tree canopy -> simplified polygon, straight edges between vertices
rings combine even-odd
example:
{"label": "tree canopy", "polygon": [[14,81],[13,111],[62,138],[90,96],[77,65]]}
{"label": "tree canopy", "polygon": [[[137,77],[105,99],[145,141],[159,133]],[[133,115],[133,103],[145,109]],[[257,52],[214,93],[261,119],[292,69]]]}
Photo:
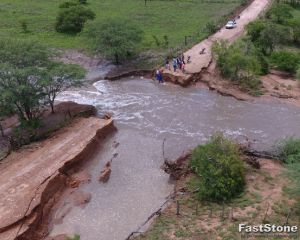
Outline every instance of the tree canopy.
{"label": "tree canopy", "polygon": [[45,100],[50,106],[53,113],[54,111],[54,103],[56,98],[61,92],[66,90],[71,87],[77,87],[82,85],[83,83],[81,79],[83,79],[85,75],[85,71],[77,65],[72,64],[52,63],[50,67],[42,72],[42,87],[45,94]]}
{"label": "tree canopy", "polygon": [[199,190],[198,195],[201,200],[205,200],[221,202],[229,201],[238,195],[243,191],[245,184],[245,170],[239,152],[238,146],[219,133],[211,138],[209,142],[204,145],[201,145],[194,149],[192,154],[191,167],[194,172],[199,176],[198,186]]}
{"label": "tree canopy", "polygon": [[105,55],[106,57],[114,59],[118,65],[122,59],[126,59],[132,55],[136,50],[141,42],[143,38],[143,31],[133,24],[127,21],[119,19],[111,19],[105,21],[100,24],[95,24],[91,26],[88,30],[88,36],[93,40],[95,50]]}
{"label": "tree canopy", "polygon": [[48,49],[44,46],[33,41],[14,40],[6,41],[1,40],[0,43],[0,51],[5,57],[1,58],[0,67],[0,107],[1,113],[16,113],[22,121],[31,121],[38,118],[40,114],[40,108],[49,104],[54,112],[54,101],[59,93],[73,86],[79,86],[86,72],[80,67],[76,65],[70,65],[57,62],[54,62],[48,53]]}
{"label": "tree canopy", "polygon": [[19,68],[30,67],[34,66],[39,67],[45,66],[49,62],[49,58],[53,56],[47,48],[43,45],[38,42],[30,40],[8,39],[0,39],[0,63],[10,64],[11,65]]}
{"label": "tree canopy", "polygon": [[278,3],[279,4],[274,4],[267,14],[267,16],[268,16],[277,23],[283,23],[287,21],[289,19],[293,18],[293,16],[291,13],[291,12],[293,9],[290,5],[286,4]]}
{"label": "tree canopy", "polygon": [[55,28],[57,32],[68,33],[77,33],[81,32],[85,24],[88,20],[93,20],[95,17],[95,13],[91,10],[84,6],[84,5],[78,3],[76,4],[68,4],[64,7],[63,8],[61,4],[61,10],[57,16]]}

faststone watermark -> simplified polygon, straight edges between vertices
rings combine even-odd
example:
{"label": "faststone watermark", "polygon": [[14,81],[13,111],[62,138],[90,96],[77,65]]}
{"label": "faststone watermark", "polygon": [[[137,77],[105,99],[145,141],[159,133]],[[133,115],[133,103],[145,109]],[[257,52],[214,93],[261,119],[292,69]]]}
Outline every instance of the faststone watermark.
{"label": "faststone watermark", "polygon": [[238,225],[238,232],[242,234],[240,235],[244,238],[259,237],[282,237],[284,238],[289,237],[293,238],[298,235],[298,233],[299,227],[295,225],[292,226],[288,225],[265,224],[254,225],[250,225],[242,223]]}

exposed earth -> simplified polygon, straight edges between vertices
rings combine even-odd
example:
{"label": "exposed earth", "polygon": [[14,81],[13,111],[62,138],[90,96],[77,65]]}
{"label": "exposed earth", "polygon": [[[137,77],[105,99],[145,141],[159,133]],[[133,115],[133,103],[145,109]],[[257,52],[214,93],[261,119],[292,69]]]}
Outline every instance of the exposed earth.
{"label": "exposed earth", "polygon": [[55,194],[63,189],[68,177],[67,171],[69,165],[75,164],[88,158],[90,150],[94,147],[99,135],[103,135],[106,129],[112,125],[112,120],[105,120],[94,117],[77,119],[67,127],[60,130],[52,137],[46,140],[30,145],[10,154],[0,166],[0,170],[1,174],[0,179],[0,213],[0,236],[1,240],[7,240],[14,239],[18,236],[28,236],[28,239],[39,239],[35,237],[29,238],[37,233],[26,232],[34,230],[34,225],[40,224],[47,214],[44,210],[45,205],[53,203]]}
{"label": "exposed earth", "polygon": [[[165,77],[170,81],[185,86],[196,80],[196,88],[181,88],[172,84],[158,85],[152,81],[135,77],[122,79],[119,83],[101,80],[114,67],[78,52],[68,51],[61,60],[68,63],[79,63],[89,71],[87,80],[94,83],[92,88],[68,90],[59,97],[60,101],[72,101],[95,106],[99,113],[108,111],[113,118],[118,129],[114,134],[106,134],[112,129],[112,119],[105,120],[94,117],[77,119],[68,126],[61,129],[48,139],[30,145],[10,154],[0,165],[0,240],[41,240],[50,232],[49,239],[64,239],[66,235],[80,234],[82,240],[123,240],[132,232],[139,228],[148,217],[164,203],[174,186],[160,168],[165,153],[169,159],[175,159],[184,152],[207,140],[210,135],[217,131],[223,131],[225,135],[241,141],[248,138],[254,142],[254,148],[261,150],[270,150],[275,141],[292,135],[300,136],[299,120],[300,92],[296,81],[275,71],[262,78],[265,92],[264,96],[258,100],[250,96],[217,75],[211,52],[212,43],[217,39],[226,39],[231,43],[243,34],[245,25],[256,18],[268,6],[269,0],[254,0],[250,6],[240,14],[237,28],[233,30],[222,29],[217,33],[190,49],[184,56],[191,56],[192,62],[186,66],[187,73],[172,73],[165,69]],[[276,179],[282,170],[280,165],[261,159],[263,170],[270,170],[272,177]],[[276,189],[267,191],[268,185],[263,185],[263,202],[267,199],[276,199],[282,195]],[[109,178],[104,183],[99,182],[99,177],[108,161],[112,161]],[[74,165],[89,160],[90,164],[81,169],[74,170]],[[208,88],[225,95],[232,96],[237,99],[221,96],[202,88]],[[7,129],[16,124],[14,117],[5,124]],[[166,154],[160,145],[167,138]],[[102,148],[95,147],[100,138],[102,143]],[[206,50],[205,54],[198,54],[204,47]],[[291,103],[297,106],[289,106],[284,103]],[[235,99],[252,101],[240,102]],[[274,96],[280,100],[274,102]],[[274,126],[279,129],[274,133]]]}

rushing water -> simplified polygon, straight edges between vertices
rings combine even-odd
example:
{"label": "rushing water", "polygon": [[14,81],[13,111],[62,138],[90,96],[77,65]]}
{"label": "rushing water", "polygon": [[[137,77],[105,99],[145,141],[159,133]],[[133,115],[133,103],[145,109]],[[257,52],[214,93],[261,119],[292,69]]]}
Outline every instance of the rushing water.
{"label": "rushing water", "polygon": [[[60,96],[60,100],[71,100],[80,103],[92,104],[101,112],[112,112],[118,131],[111,137],[106,140],[101,150],[96,156],[90,169],[93,177],[91,183],[84,186],[81,190],[92,193],[92,201],[83,208],[76,207],[66,216],[61,224],[55,225],[51,235],[55,235],[63,233],[71,234],[76,233],[80,234],[82,240],[124,240],[131,232],[136,230],[147,218],[154,211],[164,202],[165,198],[172,190],[172,184],[168,182],[168,177],[160,168],[162,161],[162,141],[166,139],[165,149],[166,157],[173,160],[187,150],[206,141],[215,131],[222,131],[228,136],[242,141],[247,137],[254,142],[253,147],[259,150],[269,150],[276,141],[288,136],[300,136],[300,109],[284,104],[261,101],[249,102],[238,101],[230,97],[224,97],[210,91],[196,88],[183,88],[170,84],[160,85],[151,80],[134,78],[111,82],[103,80],[94,84],[95,90],[82,90],[65,92]],[[98,180],[99,172],[103,166],[115,153],[119,154],[112,162],[112,174],[108,184],[100,184]],[[113,147],[117,141],[119,144],[118,148]]]}

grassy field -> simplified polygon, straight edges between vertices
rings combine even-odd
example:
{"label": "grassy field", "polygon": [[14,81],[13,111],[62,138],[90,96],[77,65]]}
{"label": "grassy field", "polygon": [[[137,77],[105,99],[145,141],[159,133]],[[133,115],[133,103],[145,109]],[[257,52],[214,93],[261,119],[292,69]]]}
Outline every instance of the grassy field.
{"label": "grassy field", "polygon": [[[132,20],[144,30],[145,34],[145,38],[142,46],[143,50],[158,48],[152,36],[155,36],[162,41],[164,34],[168,36],[170,47],[177,47],[184,43],[185,36],[195,36],[191,41],[195,42],[207,34],[202,31],[207,22],[214,21],[233,12],[235,8],[241,4],[242,0],[202,1],[204,0],[178,0],[172,1],[156,0],[148,1],[146,8],[143,0],[89,0],[89,7],[95,12],[97,17],[94,22],[101,22],[103,19],[117,17],[125,20],[122,21]],[[11,37],[16,38],[29,38],[41,41],[47,44],[51,47],[60,48],[65,48],[88,49],[88,44],[82,34],[74,36],[55,32],[54,25],[57,14],[59,10],[59,4],[65,0],[0,0],[0,37],[3,38]],[[22,33],[20,21],[25,21],[28,23],[28,33]]]}

